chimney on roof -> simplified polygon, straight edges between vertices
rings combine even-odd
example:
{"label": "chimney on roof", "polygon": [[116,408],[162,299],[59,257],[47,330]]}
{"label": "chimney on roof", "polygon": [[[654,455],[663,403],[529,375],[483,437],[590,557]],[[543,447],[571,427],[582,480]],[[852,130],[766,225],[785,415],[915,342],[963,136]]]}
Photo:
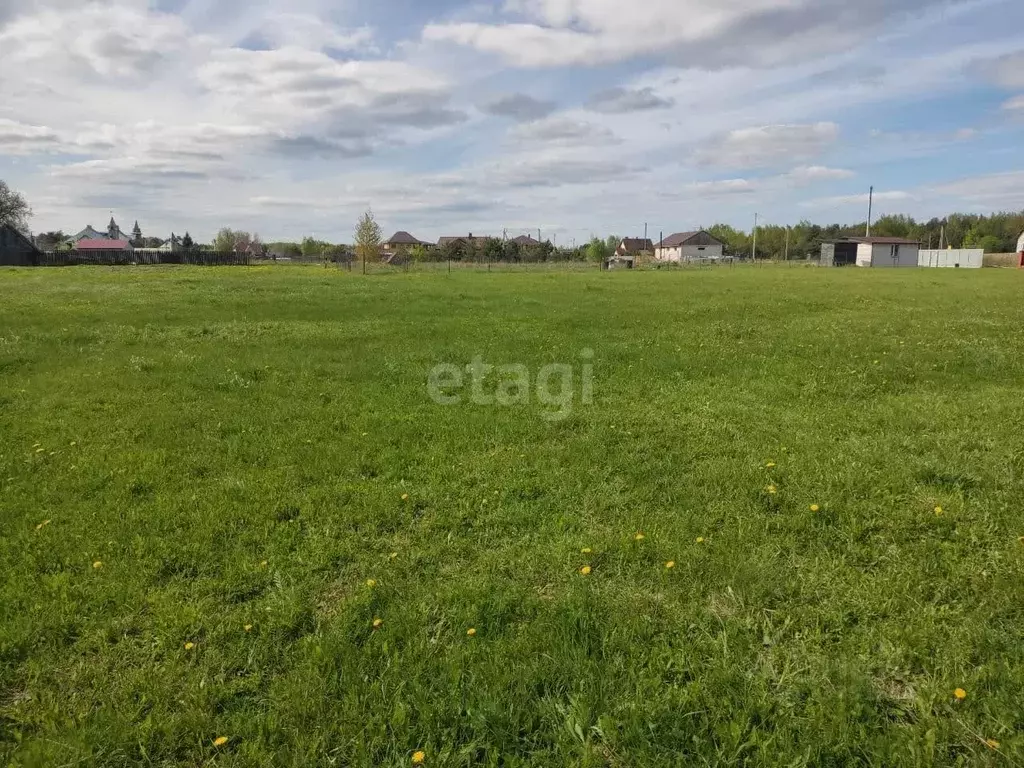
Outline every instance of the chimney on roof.
{"label": "chimney on roof", "polygon": [[474,238],[472,232],[469,232],[468,237],[470,239]]}

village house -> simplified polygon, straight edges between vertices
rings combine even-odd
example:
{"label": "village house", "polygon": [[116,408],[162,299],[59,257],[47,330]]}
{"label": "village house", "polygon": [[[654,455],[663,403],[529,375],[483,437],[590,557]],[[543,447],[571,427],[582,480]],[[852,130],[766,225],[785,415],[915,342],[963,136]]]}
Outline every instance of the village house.
{"label": "village house", "polygon": [[[123,232],[117,224],[112,216],[105,232],[100,232],[89,225],[81,231],[67,240],[68,244],[72,247],[77,248],[79,243],[85,240],[99,240],[122,241],[130,242],[133,238],[130,234]],[[136,221],[136,229],[139,227]]]}
{"label": "village house", "polygon": [[474,236],[471,232],[466,236],[446,236],[439,238],[438,245],[439,248],[448,248],[461,245],[463,249],[471,252],[476,251],[482,251],[488,241],[493,238],[485,236]]}
{"label": "village house", "polygon": [[400,254],[407,254],[414,246],[421,246],[425,248],[430,249],[435,246],[431,243],[422,241],[405,231],[398,231],[388,240],[383,243],[382,249],[385,256]]}
{"label": "village house", "polygon": [[660,241],[654,248],[654,256],[656,261],[679,263],[707,260],[721,260],[724,255],[724,244],[705,231],[700,231],[677,233],[669,236]]}

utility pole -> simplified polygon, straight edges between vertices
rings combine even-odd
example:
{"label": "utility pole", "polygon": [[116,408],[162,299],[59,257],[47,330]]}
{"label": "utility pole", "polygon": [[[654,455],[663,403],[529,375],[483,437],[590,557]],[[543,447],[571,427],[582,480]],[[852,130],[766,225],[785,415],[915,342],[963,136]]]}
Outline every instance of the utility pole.
{"label": "utility pole", "polygon": [[542,229],[538,228],[538,242],[541,242],[542,238],[541,234],[541,230]]}
{"label": "utility pole", "polygon": [[751,255],[752,261],[756,262],[756,248],[757,240],[758,218],[759,214],[755,212],[754,217],[754,223]]}
{"label": "utility pole", "polygon": [[790,231],[790,228],[787,224],[786,234],[785,257],[785,261],[788,262],[789,258]]}
{"label": "utility pole", "polygon": [[645,243],[647,242],[648,238],[648,225],[645,221],[644,238]]}
{"label": "utility pole", "polygon": [[941,226],[940,233],[939,250],[943,250],[944,240],[944,225]]}
{"label": "utility pole", "polygon": [[873,186],[871,186],[869,192],[869,206],[867,222],[866,229],[866,237],[871,237],[871,227],[873,207]]}

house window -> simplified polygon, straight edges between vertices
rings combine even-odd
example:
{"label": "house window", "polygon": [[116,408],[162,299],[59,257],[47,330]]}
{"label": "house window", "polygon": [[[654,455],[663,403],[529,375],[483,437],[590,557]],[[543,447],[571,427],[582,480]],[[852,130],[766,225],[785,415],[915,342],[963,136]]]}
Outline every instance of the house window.
{"label": "house window", "polygon": [[698,247],[698,251],[705,251],[706,249],[706,247]]}

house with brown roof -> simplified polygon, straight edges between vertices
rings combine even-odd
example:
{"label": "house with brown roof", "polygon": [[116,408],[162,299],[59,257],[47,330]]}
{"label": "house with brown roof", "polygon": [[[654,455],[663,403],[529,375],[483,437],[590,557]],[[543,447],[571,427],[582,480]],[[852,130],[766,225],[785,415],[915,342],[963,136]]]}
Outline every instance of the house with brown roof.
{"label": "house with brown roof", "polygon": [[435,246],[431,243],[422,241],[405,231],[398,231],[388,240],[383,243],[382,248],[385,257],[400,253],[408,253],[414,246],[422,246],[430,250]]}
{"label": "house with brown roof", "polygon": [[654,250],[653,242],[649,239],[641,238],[624,238],[615,251],[615,255],[620,257],[633,256],[644,253],[649,253],[653,254]]}
{"label": "house with brown roof", "polygon": [[724,252],[724,244],[705,231],[698,231],[677,233],[664,238],[653,248],[656,261],[680,263],[708,260],[719,260],[723,258]]}
{"label": "house with brown roof", "polygon": [[486,236],[475,236],[470,232],[467,236],[446,236],[439,238],[438,245],[439,248],[451,247],[457,244],[461,244],[464,249],[470,251],[482,250],[486,244],[491,238]]}

